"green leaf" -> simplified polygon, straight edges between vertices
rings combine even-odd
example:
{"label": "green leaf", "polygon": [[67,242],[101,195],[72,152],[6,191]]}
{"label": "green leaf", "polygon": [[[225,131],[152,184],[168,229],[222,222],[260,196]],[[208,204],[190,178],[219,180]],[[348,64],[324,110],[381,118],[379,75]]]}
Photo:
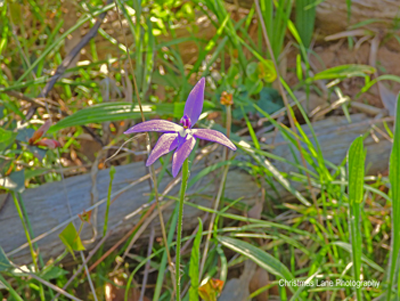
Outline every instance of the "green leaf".
{"label": "green leaf", "polygon": [[0,272],[8,269],[8,268],[12,267],[11,263],[7,257],[3,249],[0,246]]}
{"label": "green leaf", "polygon": [[270,60],[263,60],[258,63],[258,75],[260,79],[264,79],[267,83],[271,83],[276,80],[277,76],[277,75],[273,62]]}
{"label": "green leaf", "polygon": [[[362,240],[360,224],[360,207],[363,200],[364,190],[364,183],[365,153],[363,146],[363,137],[357,137],[350,147],[347,158],[348,162],[348,166],[349,200],[350,204],[349,217],[349,221],[351,241],[352,250],[353,270],[355,280],[357,281],[361,280],[361,276],[362,246]],[[357,296],[357,300],[362,300],[362,293],[360,287],[355,287]]]}
{"label": "green leaf", "polygon": [[249,79],[254,82],[258,80],[258,64],[256,62],[252,62],[248,64],[246,68],[246,73]]}
{"label": "green leaf", "polygon": [[69,272],[59,267],[55,266],[50,266],[49,268],[45,268],[45,269],[41,271],[41,273],[40,277],[45,280],[48,281],[52,280],[53,279],[57,279],[69,273]]}
{"label": "green leaf", "polygon": [[[278,277],[285,279],[289,281],[294,279],[294,276],[290,272],[287,267],[278,260],[268,253],[260,249],[249,243],[236,239],[229,237],[221,236],[216,237],[220,243],[224,246],[232,250],[245,256],[253,261],[257,264],[262,268],[266,270],[270,273]],[[296,290],[296,287],[290,286],[291,289]]]}
{"label": "green leaf", "polygon": [[354,141],[350,147],[348,154],[348,162],[349,184],[349,200],[351,205],[353,202],[360,203],[363,201],[364,189],[364,180],[365,156],[365,152],[363,146],[363,137],[357,137]]}
{"label": "green leaf", "polygon": [[198,301],[199,296],[198,292],[198,288],[200,283],[199,278],[199,272],[200,250],[201,240],[202,238],[203,226],[202,222],[200,218],[198,218],[199,222],[199,226],[192,248],[189,269],[189,276],[191,280],[191,286],[189,290],[189,301]]}
{"label": "green leaf", "polygon": [[66,227],[59,235],[59,237],[68,250],[73,256],[75,259],[74,255],[74,251],[80,251],[85,250],[85,247],[84,247],[78,234],[73,223],[71,221]]}
{"label": "green leaf", "polygon": [[376,69],[367,65],[350,64],[346,65],[343,65],[327,69],[319,73],[315,74],[315,76],[306,80],[308,83],[318,80],[342,79],[353,77],[364,77],[368,75],[368,74],[372,74],[376,72]]}
{"label": "green leaf", "polygon": [[295,7],[295,15],[296,27],[298,31],[300,37],[305,47],[308,48],[311,42],[314,29],[315,18],[316,14],[316,6],[307,7],[315,2],[315,0],[297,0]]}
{"label": "green leaf", "polygon": [[[355,280],[357,281],[361,280],[362,243],[361,229],[360,224],[361,223],[360,216],[360,205],[363,201],[364,189],[364,178],[365,152],[363,146],[363,137],[357,137],[351,145],[349,150],[347,159],[348,161],[349,203],[350,201],[349,219],[350,233],[352,249],[353,271]],[[361,288],[356,286],[355,289],[357,296],[357,300],[362,300],[362,295]]]}
{"label": "green leaf", "polygon": [[[94,123],[98,123],[110,121],[114,121],[137,118],[140,117],[140,111],[139,106],[128,102],[115,102],[111,103],[107,102],[82,109],[58,122],[49,129],[48,133],[53,133],[64,128]],[[143,104],[142,107],[145,115],[171,115],[176,118],[180,118],[183,114],[184,107],[185,103],[177,103],[173,104]],[[206,101],[204,104],[204,109],[210,109],[216,107],[211,103]]]}
{"label": "green leaf", "polygon": [[[389,177],[391,186],[392,204],[392,241],[391,245],[392,249],[390,257],[390,264],[389,283],[387,291],[392,292],[393,282],[395,278],[395,273],[398,273],[399,268],[397,263],[398,259],[398,255],[400,251],[400,185],[399,187],[400,179],[400,107],[399,103],[400,99],[400,93],[397,99],[396,119],[395,124],[393,144],[392,150],[390,158],[389,173]],[[387,300],[390,300],[392,294],[387,294]],[[397,277],[399,282],[400,281],[400,277]]]}
{"label": "green leaf", "polygon": [[11,131],[8,131],[2,128],[0,128],[0,152],[4,151],[8,146],[13,143],[17,135],[17,134]]}
{"label": "green leaf", "polygon": [[245,87],[248,94],[249,95],[255,95],[260,93],[263,87],[263,84],[261,80],[259,79],[255,81],[250,80],[252,79],[246,78],[245,81]]}

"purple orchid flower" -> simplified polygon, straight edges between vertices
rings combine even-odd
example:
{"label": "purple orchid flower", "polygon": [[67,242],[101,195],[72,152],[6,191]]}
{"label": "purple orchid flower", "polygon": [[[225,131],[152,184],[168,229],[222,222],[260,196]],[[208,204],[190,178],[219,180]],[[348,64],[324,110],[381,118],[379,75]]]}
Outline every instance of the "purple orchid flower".
{"label": "purple orchid flower", "polygon": [[233,150],[236,150],[235,145],[221,132],[209,129],[192,129],[193,126],[198,120],[202,111],[204,99],[205,79],[201,78],[192,90],[189,95],[185,105],[184,114],[180,121],[181,125],[165,120],[152,120],[140,123],[132,127],[123,133],[127,134],[151,131],[162,132],[164,133],[158,140],[146,162],[146,166],[153,164],[157,159],[175,149],[172,162],[172,173],[175,178],[178,174],[183,164],[183,163],[190,154],[194,147],[196,142],[196,138],[207,140],[221,144]]}

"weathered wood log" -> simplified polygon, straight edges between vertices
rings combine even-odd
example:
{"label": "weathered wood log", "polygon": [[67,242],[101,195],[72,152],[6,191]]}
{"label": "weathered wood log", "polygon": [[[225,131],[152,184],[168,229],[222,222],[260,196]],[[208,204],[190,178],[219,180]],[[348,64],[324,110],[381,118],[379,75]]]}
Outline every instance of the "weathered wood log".
{"label": "weathered wood log", "polygon": [[[34,189],[27,189],[22,196],[36,238],[56,227],[56,230],[38,241],[41,253],[45,259],[56,256],[62,252],[64,248],[58,236],[70,217],[68,206],[68,201],[74,217],[91,206],[91,193],[92,182],[90,174],[66,178],[63,182],[49,183]],[[110,245],[130,230],[138,221],[139,215],[120,223],[126,215],[138,209],[149,200],[150,189],[146,178],[133,187],[131,183],[147,175],[147,170],[142,162],[117,167],[113,185],[113,193],[118,194],[110,208],[109,221],[109,228],[119,224],[115,231],[106,244]],[[357,137],[371,130],[371,124],[376,123],[364,115],[352,115],[352,123],[348,124],[344,117],[331,117],[315,123],[314,127],[325,158],[335,164],[341,163],[345,156],[351,142]],[[29,248],[18,248],[26,242],[25,235],[13,202],[8,199],[0,213],[0,245],[16,263],[25,264],[30,262]],[[232,199],[243,197],[243,202],[251,206],[258,195],[260,190],[247,173],[239,168],[231,168],[226,185],[226,196]],[[379,133],[375,133],[379,140],[375,140],[370,137],[366,139],[368,173],[373,174],[387,170],[391,142],[381,137]],[[218,188],[220,175],[220,170],[214,172],[203,178],[190,189],[189,194],[201,189],[201,195],[207,195],[214,196]],[[266,142],[274,146],[271,152],[289,160],[293,160],[289,147],[279,133],[274,139],[274,134],[266,134]],[[104,200],[107,195],[109,180],[109,170],[100,170],[97,176],[97,186],[100,200]],[[197,225],[196,217],[201,215],[201,211],[185,205],[184,220],[184,230],[190,230]],[[270,193],[282,202],[293,200],[293,195],[278,184],[278,194]],[[213,161],[209,156],[193,166],[191,176],[193,176]],[[105,209],[104,203],[99,207],[97,227],[98,233],[102,233]],[[280,171],[288,173],[296,171],[291,165],[280,162],[273,162],[274,166]],[[211,207],[211,201],[198,196],[193,196],[189,201]],[[172,178],[166,175],[160,185],[160,191],[164,190]],[[83,239],[91,238],[92,233],[90,227],[85,226],[83,232]],[[173,206],[169,206],[164,212],[166,221],[170,216]],[[296,183],[292,183],[300,192],[305,188]],[[177,194],[179,188],[178,184],[169,194]],[[117,192],[127,186],[131,187],[121,194]],[[0,195],[0,202],[4,201],[5,195]],[[157,217],[153,222],[157,227],[158,221]],[[305,132],[309,133],[307,127],[303,126]],[[93,243],[86,248],[93,248]]]}

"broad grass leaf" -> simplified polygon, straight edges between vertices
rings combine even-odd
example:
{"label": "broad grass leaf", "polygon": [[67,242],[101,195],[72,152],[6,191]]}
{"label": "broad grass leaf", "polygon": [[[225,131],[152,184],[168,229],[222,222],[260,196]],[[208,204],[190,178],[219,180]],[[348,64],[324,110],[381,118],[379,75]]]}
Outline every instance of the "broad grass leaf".
{"label": "broad grass leaf", "polygon": [[[111,103],[103,103],[91,106],[78,111],[75,113],[63,119],[49,129],[48,133],[53,133],[59,130],[70,127],[90,124],[91,123],[98,123],[110,121],[115,121],[128,119],[132,119],[140,117],[140,110],[139,106],[128,102],[115,102]],[[174,104],[143,104],[142,107],[145,115],[169,115],[175,118],[182,118],[185,103],[176,103]],[[212,109],[216,106],[210,102],[206,101],[204,103],[204,109]]]}
{"label": "broad grass leaf", "polygon": [[[364,193],[365,155],[366,153],[363,146],[363,138],[362,136],[355,139],[351,145],[347,156],[348,166],[348,180],[349,184],[348,189],[350,206],[349,215],[349,220],[351,243],[352,248],[353,270],[355,281],[361,280],[361,276],[360,271],[361,271],[362,245],[360,209]],[[360,287],[355,287],[357,296],[357,300],[362,300],[362,293]]]}
{"label": "broad grass leaf", "polygon": [[359,203],[363,202],[364,188],[365,160],[365,152],[363,146],[363,137],[357,137],[353,142],[350,147],[348,154],[349,191],[349,200],[351,205],[354,202]]}
{"label": "broad grass leaf", "polygon": [[247,257],[266,270],[270,273],[278,277],[285,279],[289,281],[295,278],[284,264],[283,264],[277,259],[268,253],[247,242],[229,237],[221,236],[216,237],[220,243],[224,246]]}
{"label": "broad grass leaf", "polygon": [[372,67],[367,65],[355,64],[348,64],[330,68],[316,74],[311,78],[307,79],[307,82],[310,82],[318,80],[324,80],[343,79],[353,77],[365,77],[376,72],[376,69]]}

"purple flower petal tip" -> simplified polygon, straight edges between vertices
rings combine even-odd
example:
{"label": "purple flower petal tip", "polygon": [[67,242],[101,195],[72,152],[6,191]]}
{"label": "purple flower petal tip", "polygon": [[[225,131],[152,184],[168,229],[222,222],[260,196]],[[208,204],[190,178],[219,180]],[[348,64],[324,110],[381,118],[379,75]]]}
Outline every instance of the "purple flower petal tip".
{"label": "purple flower petal tip", "polygon": [[235,145],[222,133],[218,131],[209,129],[193,129],[192,132],[194,137],[205,140],[218,143],[227,147],[234,151],[237,149]]}
{"label": "purple flower petal tip", "polygon": [[188,97],[185,105],[184,114],[185,115],[189,118],[191,122],[191,126],[193,126],[198,120],[201,114],[203,106],[204,98],[205,83],[205,79],[203,76],[197,83],[191,91]]}
{"label": "purple flower petal tip", "polygon": [[157,119],[153,120],[147,121],[137,124],[126,131],[125,130],[124,134],[128,134],[142,132],[154,131],[159,132],[179,132],[182,128],[181,126],[172,122],[165,120],[158,120]]}

